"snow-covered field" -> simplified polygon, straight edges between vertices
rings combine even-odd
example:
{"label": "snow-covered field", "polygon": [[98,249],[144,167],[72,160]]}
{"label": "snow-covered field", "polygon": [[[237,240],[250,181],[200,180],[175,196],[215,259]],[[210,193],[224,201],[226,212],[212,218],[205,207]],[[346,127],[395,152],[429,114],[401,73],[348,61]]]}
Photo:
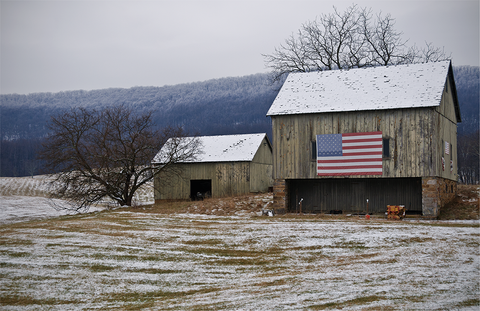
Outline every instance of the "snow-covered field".
{"label": "snow-covered field", "polygon": [[[136,310],[140,309],[161,310],[446,310],[480,310],[480,233],[478,221],[451,222],[419,221],[390,222],[378,219],[329,219],[310,216],[209,216],[198,214],[159,214],[147,207],[141,207],[35,220],[25,215],[29,222],[7,221],[0,225],[0,310]],[[37,209],[43,197],[27,197],[24,192],[21,198],[2,194],[2,210],[7,206],[18,204],[26,209]]]}
{"label": "snow-covered field", "polygon": [[[0,177],[0,224],[28,221],[29,220],[50,218],[74,213],[60,208],[63,206],[67,206],[67,204],[61,200],[48,198],[50,190],[49,183],[49,175],[38,175],[40,176],[15,178],[5,177]],[[148,186],[137,192],[134,201],[137,205],[154,203],[153,194],[153,187],[150,183]],[[106,208],[103,206],[94,206],[90,208],[90,212],[100,211]]]}

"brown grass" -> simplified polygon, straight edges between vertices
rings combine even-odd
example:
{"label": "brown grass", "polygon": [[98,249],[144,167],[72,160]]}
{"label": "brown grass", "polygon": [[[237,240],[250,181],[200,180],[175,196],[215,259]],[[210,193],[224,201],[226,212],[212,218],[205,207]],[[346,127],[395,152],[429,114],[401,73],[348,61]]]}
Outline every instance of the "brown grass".
{"label": "brown grass", "polygon": [[239,214],[260,213],[262,209],[267,203],[266,201],[272,199],[272,194],[266,194],[260,195],[253,194],[243,195],[219,198],[209,198],[202,201],[180,201],[166,200],[162,202],[158,202],[154,205],[142,206],[137,209],[147,213],[166,214],[186,213],[195,214],[202,214],[218,216],[230,216]]}
{"label": "brown grass", "polygon": [[25,296],[16,294],[8,294],[0,296],[0,305],[8,306],[9,305],[20,306],[39,305],[43,306],[48,305],[48,306],[53,305],[57,306],[61,304],[74,304],[80,302],[76,300],[67,300],[48,298],[50,299],[40,299],[29,296]]}
{"label": "brown grass", "polygon": [[[136,208],[146,213],[165,214],[187,213],[194,214],[202,214],[218,216],[229,216],[243,214],[260,214],[263,208],[270,209],[272,203],[267,201],[273,199],[272,194],[267,194],[259,195],[251,194],[220,198],[211,198],[200,201],[169,201],[159,202],[153,205],[143,206]],[[480,219],[480,202],[479,195],[480,187],[476,185],[458,185],[458,193],[457,197],[441,209],[438,219],[443,220],[465,220]],[[351,220],[352,218],[345,215],[305,214],[288,214],[284,215],[277,215],[276,217],[309,219],[336,220],[345,218]]]}
{"label": "brown grass", "polygon": [[443,220],[478,220],[480,215],[480,200],[479,195],[480,187],[477,185],[462,185],[458,184],[457,197],[440,210],[440,214],[438,219]]}
{"label": "brown grass", "polygon": [[[353,299],[343,302],[333,302],[311,306],[310,305],[310,309],[315,310],[338,309],[343,309],[343,307],[359,306],[363,306],[366,304],[378,301],[385,300],[386,298],[376,295],[369,295],[371,296],[366,296]],[[366,309],[367,307],[361,309],[364,310],[393,310],[388,307],[384,308],[380,308]]]}

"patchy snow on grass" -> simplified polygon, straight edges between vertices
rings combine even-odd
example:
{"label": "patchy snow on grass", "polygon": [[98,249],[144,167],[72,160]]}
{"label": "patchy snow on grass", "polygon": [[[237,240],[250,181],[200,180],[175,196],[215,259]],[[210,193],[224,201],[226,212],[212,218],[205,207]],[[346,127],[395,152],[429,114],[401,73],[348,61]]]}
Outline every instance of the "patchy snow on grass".
{"label": "patchy snow on grass", "polygon": [[370,310],[479,310],[479,224],[451,224],[439,222],[392,222],[357,219],[332,221],[305,217],[253,217],[193,215],[162,215],[134,210],[112,211],[0,226],[0,260],[1,264],[0,299],[5,310],[49,309],[53,310],[118,309],[190,310],[194,309],[231,310],[316,309]]}
{"label": "patchy snow on grass", "polygon": [[51,204],[56,204],[58,205],[64,203],[59,200],[52,200],[42,197],[38,197],[34,198],[26,196],[0,196],[1,205],[0,212],[0,224],[22,222],[37,219],[42,219],[56,217],[69,214],[66,210],[56,210]]}
{"label": "patchy snow on grass", "polygon": [[[189,310],[207,309],[219,310],[478,310],[480,306],[480,233],[478,221],[404,221],[392,222],[380,219],[349,218],[341,217],[321,218],[310,215],[293,215],[261,217],[261,209],[269,204],[271,196],[263,195],[219,201],[209,205],[197,202],[188,209],[191,213],[177,214],[160,214],[148,207],[121,209],[76,215],[66,215],[52,208],[51,202],[34,189],[42,189],[43,183],[34,180],[0,180],[0,310],[63,310],[108,309]],[[151,190],[139,194],[139,203],[152,200]],[[222,215],[214,215],[210,209],[222,210]]]}
{"label": "patchy snow on grass", "polygon": [[[72,210],[68,211],[68,203],[62,200],[49,198],[51,192],[50,183],[50,177],[47,175],[39,175],[32,177],[22,177],[18,178],[6,177],[0,177],[0,224],[12,223],[19,222],[56,217],[75,214]],[[140,188],[135,194],[133,202],[136,205],[153,204],[153,183],[149,183],[144,187]],[[95,212],[103,210],[108,206],[112,206],[113,202],[107,200],[99,205],[90,207],[88,212]]]}

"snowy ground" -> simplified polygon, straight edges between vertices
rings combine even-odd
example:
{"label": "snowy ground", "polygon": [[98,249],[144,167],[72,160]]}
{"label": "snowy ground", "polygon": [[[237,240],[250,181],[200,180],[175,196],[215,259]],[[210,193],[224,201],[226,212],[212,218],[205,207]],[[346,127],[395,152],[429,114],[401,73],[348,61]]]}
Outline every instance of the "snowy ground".
{"label": "snowy ground", "polygon": [[480,310],[480,233],[478,221],[449,222],[415,221],[392,222],[376,219],[329,220],[308,216],[208,216],[200,214],[158,214],[147,208],[110,211],[35,220],[26,210],[37,211],[41,218],[55,216],[40,212],[43,198],[0,192],[2,203],[2,218],[13,218],[13,206],[23,207],[22,213],[29,222],[7,221],[0,225],[0,310],[123,310],[139,309],[162,310],[470,310]]}
{"label": "snowy ground", "polygon": [[[49,177],[45,175],[38,175],[40,176],[18,178],[0,177],[0,224],[4,224],[17,222],[21,222],[38,219],[44,219],[66,215],[74,213],[60,208],[68,205],[61,200],[47,198],[50,190],[49,183]],[[146,189],[137,192],[134,202],[141,204],[149,204],[153,203],[153,189]],[[90,212],[100,211],[106,208],[103,206],[94,206],[90,208]]]}

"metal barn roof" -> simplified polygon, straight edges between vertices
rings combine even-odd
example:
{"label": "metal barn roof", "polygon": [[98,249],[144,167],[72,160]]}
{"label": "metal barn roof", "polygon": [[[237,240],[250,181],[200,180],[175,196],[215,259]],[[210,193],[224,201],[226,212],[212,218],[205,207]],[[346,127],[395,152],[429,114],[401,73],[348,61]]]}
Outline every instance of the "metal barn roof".
{"label": "metal barn roof", "polygon": [[[218,162],[252,161],[264,138],[267,138],[265,133],[260,134],[247,134],[231,135],[205,136],[197,137],[201,145],[200,150],[202,151],[196,157],[196,159],[191,161],[187,161],[187,163]],[[165,145],[154,158],[152,162],[155,163],[164,163],[163,158],[165,152],[164,148],[168,148],[169,145],[168,140]],[[185,140],[190,141],[194,137],[186,137]]]}
{"label": "metal barn roof", "polygon": [[297,114],[353,111],[426,107],[439,106],[442,94],[449,70],[450,61],[428,63],[364,68],[358,69],[325,71],[304,73],[290,73],[284,84],[269,110],[266,116]]}

